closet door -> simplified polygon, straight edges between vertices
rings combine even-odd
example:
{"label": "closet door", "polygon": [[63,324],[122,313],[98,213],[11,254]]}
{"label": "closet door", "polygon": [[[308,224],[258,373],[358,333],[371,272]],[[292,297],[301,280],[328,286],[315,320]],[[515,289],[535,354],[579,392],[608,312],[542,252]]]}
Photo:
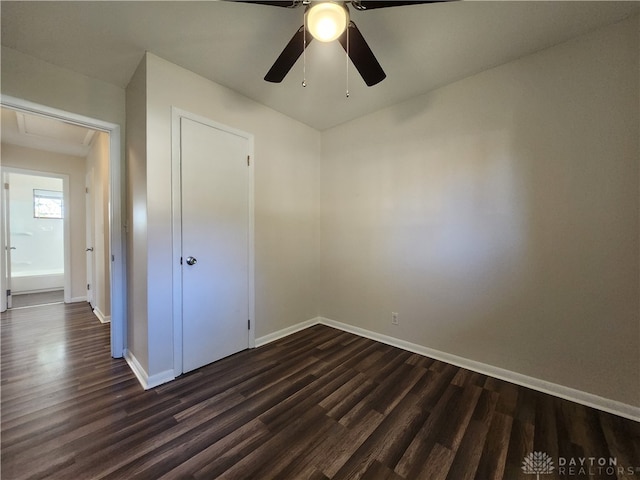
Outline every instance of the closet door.
{"label": "closet door", "polygon": [[181,158],[182,280],[182,304],[183,372],[190,371],[249,347],[249,235],[250,221],[248,156],[250,147],[248,139],[227,131],[181,117]]}

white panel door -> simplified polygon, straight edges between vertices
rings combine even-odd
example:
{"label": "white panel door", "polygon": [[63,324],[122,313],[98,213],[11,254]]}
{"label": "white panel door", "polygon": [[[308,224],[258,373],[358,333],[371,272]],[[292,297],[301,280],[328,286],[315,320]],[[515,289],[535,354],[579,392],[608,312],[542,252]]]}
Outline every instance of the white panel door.
{"label": "white panel door", "polygon": [[9,174],[2,172],[1,176],[3,185],[1,194],[2,200],[2,204],[0,207],[0,246],[2,248],[0,264],[0,276],[1,282],[0,289],[2,298],[0,302],[0,311],[4,312],[12,306],[10,291],[11,291],[11,251],[13,247],[11,246],[10,219],[10,215]]}
{"label": "white panel door", "polygon": [[183,372],[190,371],[249,347],[249,196],[248,139],[183,117],[181,121],[181,162],[182,274]]}
{"label": "white panel door", "polygon": [[85,206],[86,250],[86,269],[87,291],[87,302],[91,304],[92,309],[95,308],[95,299],[93,294],[96,284],[94,276],[94,246],[93,205],[93,167],[87,174],[85,182],[86,186],[85,193]]}

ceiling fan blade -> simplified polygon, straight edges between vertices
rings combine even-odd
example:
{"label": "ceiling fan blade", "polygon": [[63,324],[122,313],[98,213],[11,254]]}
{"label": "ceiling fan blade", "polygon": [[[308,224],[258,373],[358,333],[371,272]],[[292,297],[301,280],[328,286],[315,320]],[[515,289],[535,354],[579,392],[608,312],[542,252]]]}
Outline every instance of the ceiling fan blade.
{"label": "ceiling fan blade", "polygon": [[264,78],[264,80],[275,83],[280,83],[291,69],[305,49],[305,35],[306,37],[306,46],[314,39],[305,29],[302,25],[286,46]]}
{"label": "ceiling fan blade", "polygon": [[380,82],[386,78],[386,75],[355,23],[350,22],[348,27],[338,40],[348,54],[352,62],[368,86],[372,86]]}
{"label": "ceiling fan blade", "polygon": [[384,8],[408,5],[413,5],[435,3],[443,2],[448,0],[352,0],[352,4],[356,10],[367,10],[380,8]]}
{"label": "ceiling fan blade", "polygon": [[258,4],[272,6],[282,7],[289,8],[293,8],[298,6],[302,4],[302,0],[226,0],[231,1],[239,3],[243,3]]}

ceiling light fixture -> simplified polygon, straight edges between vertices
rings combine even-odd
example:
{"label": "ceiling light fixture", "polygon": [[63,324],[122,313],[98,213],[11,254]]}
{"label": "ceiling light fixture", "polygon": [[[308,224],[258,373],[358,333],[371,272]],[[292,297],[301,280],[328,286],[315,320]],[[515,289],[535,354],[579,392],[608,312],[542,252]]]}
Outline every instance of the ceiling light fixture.
{"label": "ceiling light fixture", "polygon": [[349,16],[348,9],[341,3],[329,2],[312,4],[307,10],[305,14],[306,25],[309,32],[316,39],[323,42],[330,42],[339,38],[345,30],[349,22]]}

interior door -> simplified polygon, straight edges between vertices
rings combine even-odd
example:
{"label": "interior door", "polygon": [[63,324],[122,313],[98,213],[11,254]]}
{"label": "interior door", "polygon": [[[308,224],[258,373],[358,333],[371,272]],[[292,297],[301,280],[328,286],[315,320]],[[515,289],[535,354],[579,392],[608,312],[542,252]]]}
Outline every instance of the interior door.
{"label": "interior door", "polygon": [[183,372],[190,371],[249,347],[249,229],[250,221],[249,196],[248,139],[227,131],[182,117],[181,122],[181,166],[182,272]]}
{"label": "interior door", "polygon": [[2,205],[0,208],[0,243],[2,247],[2,258],[0,262],[0,266],[2,283],[0,287],[1,291],[0,311],[4,311],[12,307],[11,296],[11,250],[15,247],[11,247],[10,220],[9,174],[2,172],[2,181],[3,185],[1,194],[2,198]]}
{"label": "interior door", "polygon": [[90,303],[91,307],[95,309],[95,299],[93,294],[96,283],[94,277],[94,247],[93,206],[93,168],[86,174],[85,212],[86,244],[86,267],[87,289],[87,302]]}

